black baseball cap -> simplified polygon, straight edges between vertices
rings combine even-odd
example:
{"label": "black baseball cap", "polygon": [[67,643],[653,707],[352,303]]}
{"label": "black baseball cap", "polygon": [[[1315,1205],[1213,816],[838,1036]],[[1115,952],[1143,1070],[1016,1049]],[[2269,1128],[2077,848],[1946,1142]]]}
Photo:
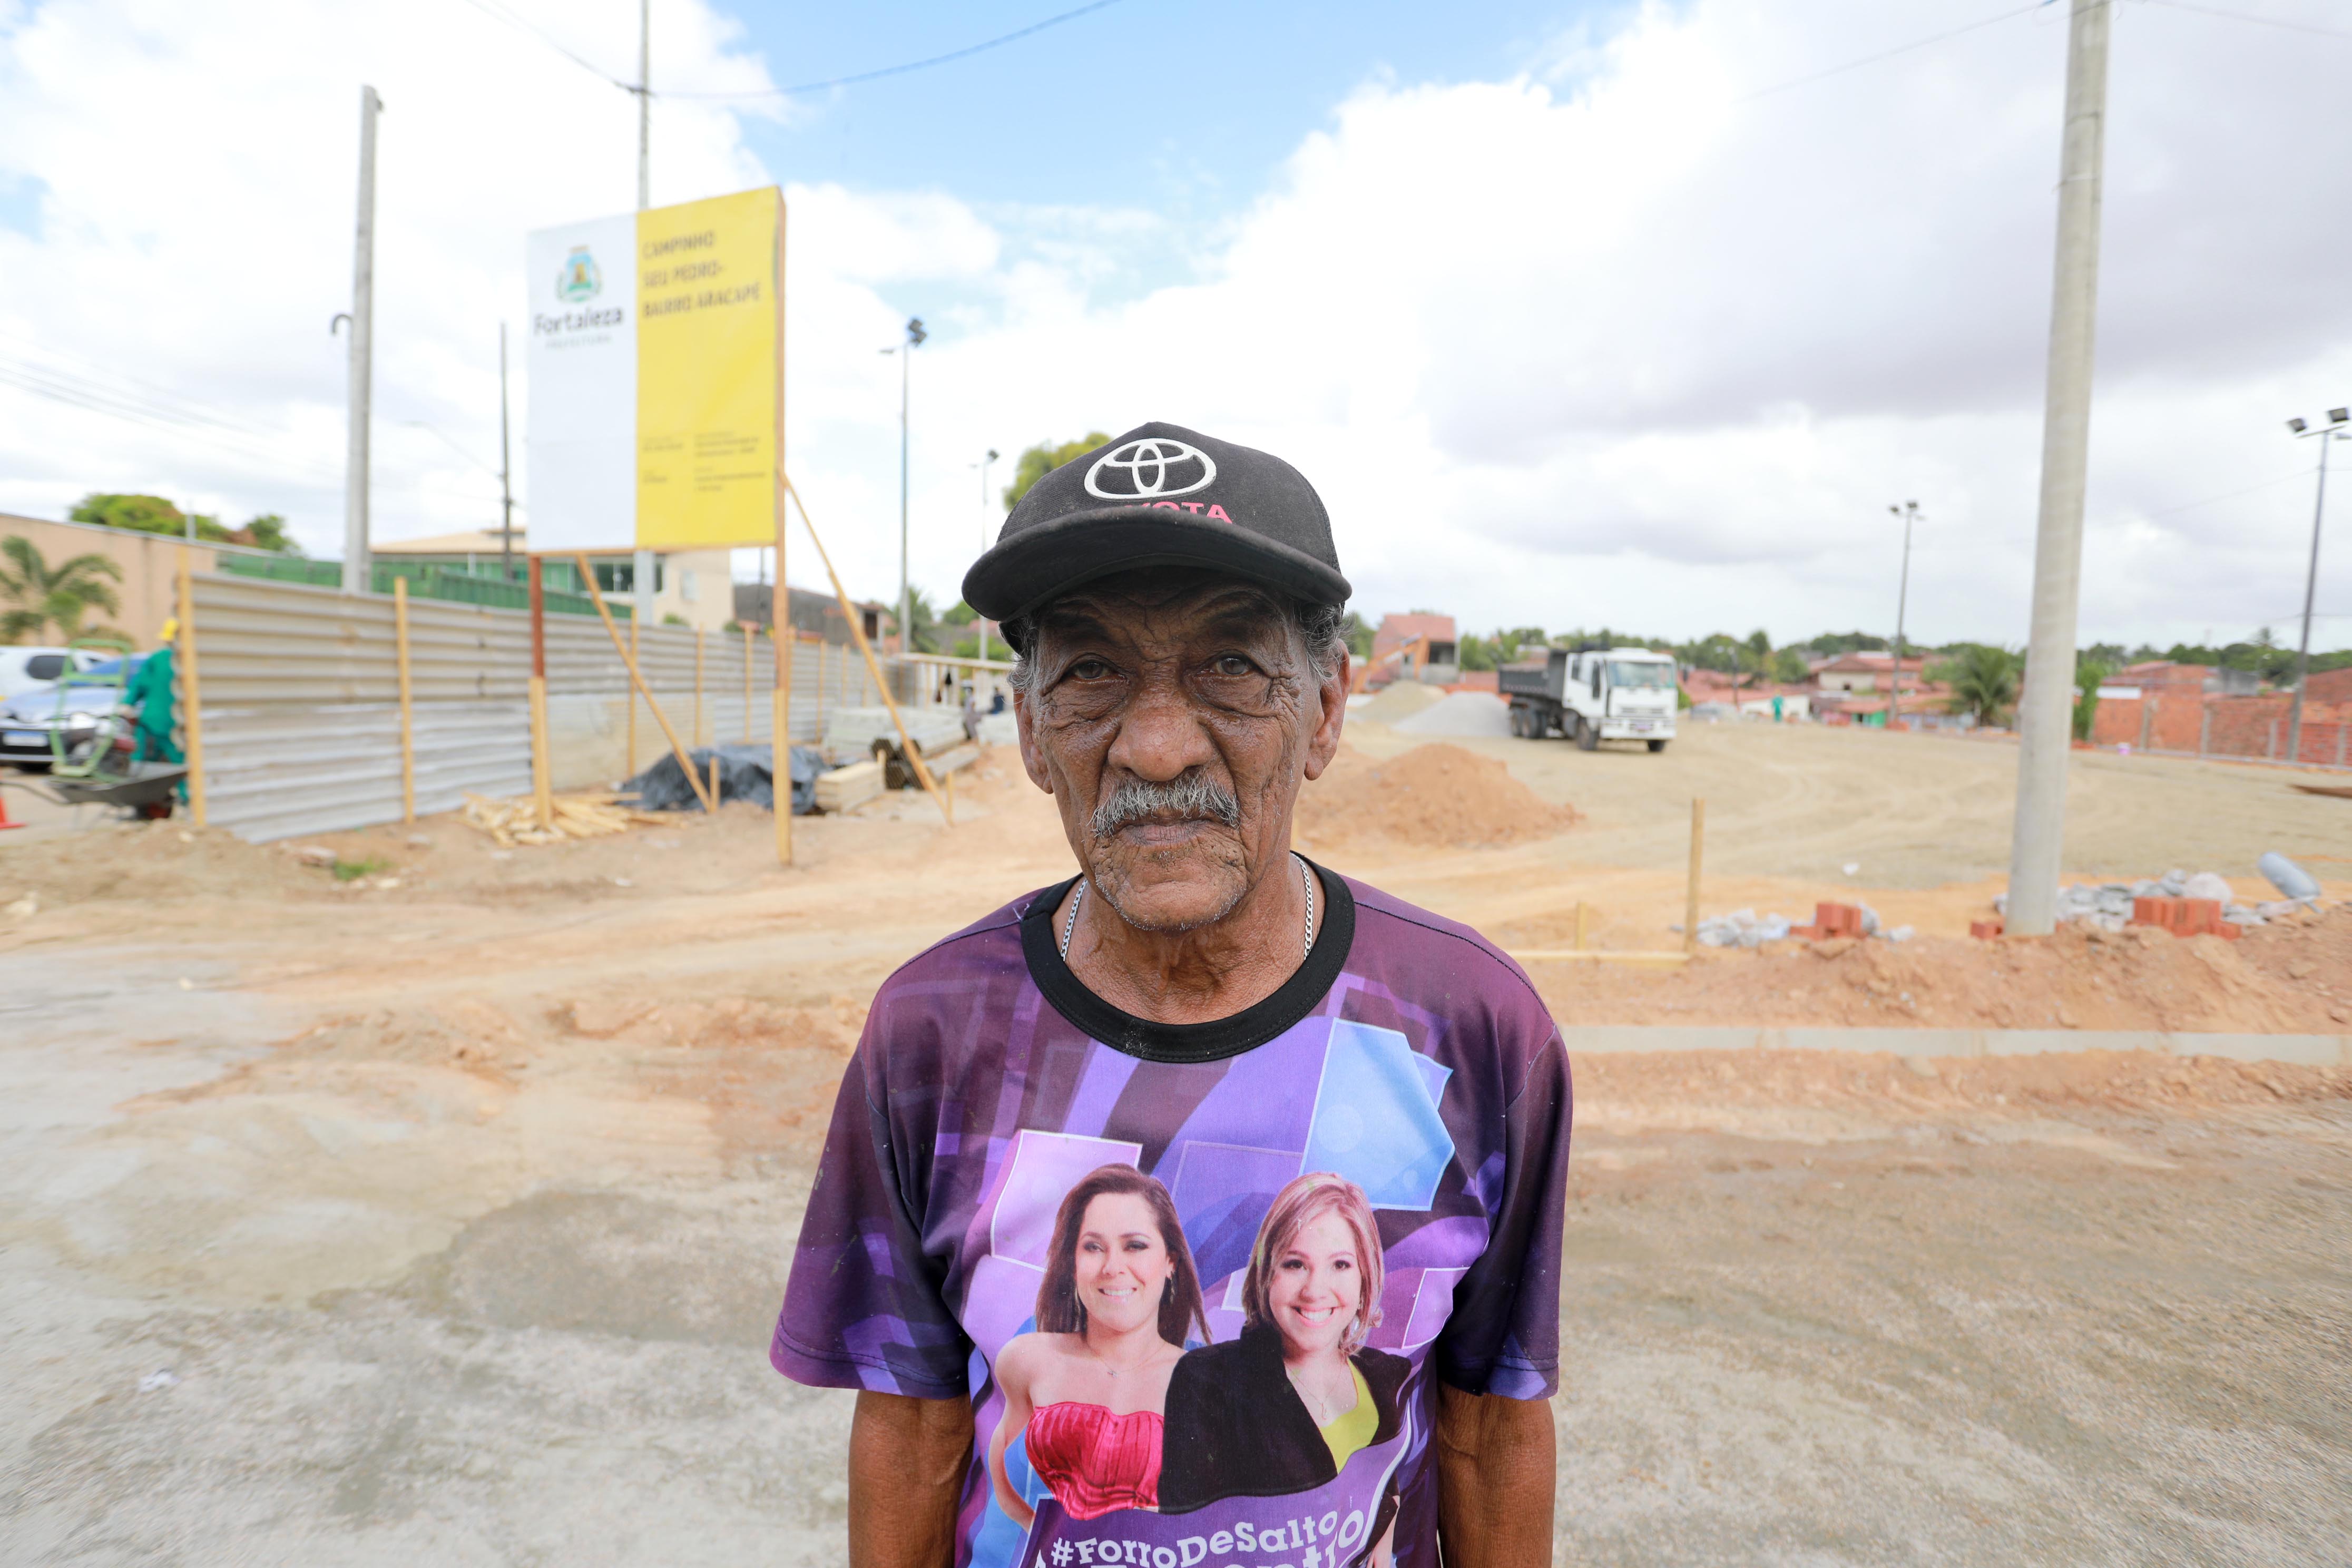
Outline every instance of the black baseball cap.
{"label": "black baseball cap", "polygon": [[1151,565],[1202,566],[1232,572],[1311,603],[1340,605],[1352,591],[1339,569],[1326,508],[1306,478],[1280,458],[1157,421],[1140,426],[1045,474],[1011,511],[995,543],[968,571],[962,587],[964,601],[983,616],[1000,622],[1027,615],[1063,593],[1107,574]]}

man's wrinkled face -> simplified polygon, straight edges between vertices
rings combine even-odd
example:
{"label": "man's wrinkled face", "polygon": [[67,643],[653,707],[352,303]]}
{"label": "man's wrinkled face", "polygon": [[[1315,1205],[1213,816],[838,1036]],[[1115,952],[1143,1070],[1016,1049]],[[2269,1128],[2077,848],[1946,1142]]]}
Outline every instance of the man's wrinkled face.
{"label": "man's wrinkled face", "polygon": [[1040,612],[1030,689],[1016,696],[1024,761],[1032,779],[1056,797],[1071,844],[1097,891],[1130,924],[1150,931],[1184,931],[1223,918],[1268,868],[1286,855],[1291,814],[1301,781],[1318,775],[1337,747],[1344,700],[1341,673],[1318,679],[1293,617],[1273,595],[1240,579],[1190,569],[1144,569],[1094,582]]}

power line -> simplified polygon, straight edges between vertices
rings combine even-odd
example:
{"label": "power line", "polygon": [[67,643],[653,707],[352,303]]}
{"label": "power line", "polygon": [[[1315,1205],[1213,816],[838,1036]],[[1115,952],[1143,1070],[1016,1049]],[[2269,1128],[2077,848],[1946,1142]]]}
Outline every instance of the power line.
{"label": "power line", "polygon": [[2242,489],[2147,513],[2150,517],[2168,516],[2226,500],[2237,499],[2306,476],[2310,470],[2298,470]]}
{"label": "power line", "polygon": [[2186,0],[2146,0],[2147,3],[2212,16],[2352,41],[2352,33],[2307,24],[2227,10],[2189,3]]}
{"label": "power line", "polygon": [[639,85],[614,76],[575,52],[537,26],[509,10],[496,0],[467,0],[479,10],[535,37],[575,64],[613,86],[632,93],[639,91]]}
{"label": "power line", "polygon": [[1024,38],[1115,4],[1119,0],[1094,0],[1087,4],[990,39],[937,56],[847,76],[782,88],[740,92],[692,92],[658,94],[666,98],[703,100],[734,100],[788,96],[854,85],[962,59]]}
{"label": "power line", "polygon": [[864,83],[962,59],[1009,44],[1115,4],[1119,0],[1097,0],[1004,34],[942,54],[855,74],[786,87],[742,91],[656,92],[644,85],[614,76],[495,0],[467,0],[479,10],[531,36],[606,83],[632,94],[645,92],[648,97],[697,101],[738,101],[793,96]]}
{"label": "power line", "polygon": [[2030,4],[1918,40],[1742,95],[1731,100],[1736,103],[1751,101],[1917,50],[2041,9],[2042,0]]}

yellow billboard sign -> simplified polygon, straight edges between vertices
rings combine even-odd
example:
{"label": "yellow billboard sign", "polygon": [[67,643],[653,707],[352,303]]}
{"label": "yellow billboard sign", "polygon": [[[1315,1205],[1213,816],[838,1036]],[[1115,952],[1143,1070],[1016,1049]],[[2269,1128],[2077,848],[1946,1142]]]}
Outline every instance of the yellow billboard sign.
{"label": "yellow billboard sign", "polygon": [[775,535],[782,393],[782,196],[772,187],[543,231],[531,237],[531,541],[534,550],[693,549],[771,542]]}

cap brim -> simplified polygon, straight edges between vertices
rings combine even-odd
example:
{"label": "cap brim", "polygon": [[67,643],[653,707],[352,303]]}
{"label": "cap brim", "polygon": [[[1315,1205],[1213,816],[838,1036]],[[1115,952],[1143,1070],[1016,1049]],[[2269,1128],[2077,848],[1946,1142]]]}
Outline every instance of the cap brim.
{"label": "cap brim", "polygon": [[1227,571],[1314,603],[1343,605],[1353,592],[1347,579],[1334,568],[1301,552],[1233,524],[1157,507],[1125,506],[1069,514],[999,542],[976,561],[962,582],[964,602],[991,620],[1002,622],[1027,615],[1064,593],[1105,574],[1158,565],[1184,565]]}

